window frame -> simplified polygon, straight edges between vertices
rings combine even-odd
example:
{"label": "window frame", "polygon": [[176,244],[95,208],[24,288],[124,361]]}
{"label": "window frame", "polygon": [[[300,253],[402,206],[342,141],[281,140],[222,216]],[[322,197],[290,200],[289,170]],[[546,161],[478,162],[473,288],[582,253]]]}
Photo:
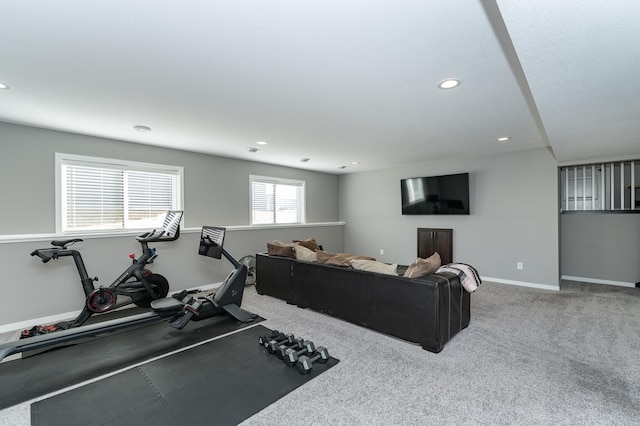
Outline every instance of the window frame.
{"label": "window frame", "polygon": [[63,165],[71,164],[81,166],[133,171],[173,174],[177,176],[176,197],[176,210],[183,210],[184,202],[184,168],[179,166],[133,161],[101,157],[96,157],[55,152],[55,227],[57,235],[100,234],[106,234],[113,235],[124,234],[147,229],[148,228],[132,228],[134,227],[115,229],[77,230],[64,230],[63,221],[64,216],[63,211],[63,175]]}
{"label": "window frame", "polygon": [[[255,175],[249,175],[249,191],[250,195],[249,206],[249,222],[251,226],[266,226],[289,225],[299,225],[307,223],[306,216],[306,180],[300,180],[265,176]],[[278,222],[275,213],[275,209],[273,214],[274,221],[271,223],[254,223],[254,195],[253,186],[254,182],[277,185],[296,186],[300,188],[300,200],[296,200],[300,215],[300,222]]]}

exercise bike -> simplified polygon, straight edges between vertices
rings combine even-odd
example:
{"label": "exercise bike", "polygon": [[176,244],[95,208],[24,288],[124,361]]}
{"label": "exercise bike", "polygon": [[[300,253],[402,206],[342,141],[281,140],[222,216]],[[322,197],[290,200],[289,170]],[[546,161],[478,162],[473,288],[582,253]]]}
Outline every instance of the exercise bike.
{"label": "exercise bike", "polygon": [[80,252],[68,247],[83,240],[78,238],[65,240],[55,240],[51,242],[53,247],[34,250],[30,255],[39,257],[44,264],[51,260],[69,256],[73,257],[81,280],[81,284],[86,297],[85,304],[81,312],[75,319],[50,326],[37,326],[30,330],[23,331],[21,338],[31,337],[38,334],[82,326],[94,313],[103,313],[133,303],[139,307],[148,308],[153,300],[161,299],[167,296],[169,289],[169,284],[166,278],[159,274],[153,273],[146,266],[154,261],[157,256],[156,249],[148,247],[149,243],[173,241],[178,240],[180,233],[180,221],[184,211],[168,211],[161,229],[154,229],[136,237],[137,241],[141,244],[142,254],[136,259],[134,254],[130,254],[133,263],[108,287],[100,286],[96,288],[93,283],[99,279],[89,277]]}
{"label": "exercise bike", "polygon": [[171,297],[153,300],[150,304],[152,311],[130,316],[58,331],[2,344],[0,344],[0,361],[11,354],[26,352],[56,347],[76,340],[104,335],[119,330],[144,325],[161,320],[168,321],[171,326],[177,329],[182,329],[191,321],[198,321],[220,315],[227,315],[238,321],[245,323],[252,321],[258,316],[241,308],[247,273],[247,267],[240,263],[223,248],[223,244],[226,228],[205,226],[202,229],[198,253],[204,256],[219,259],[223,256],[233,264],[234,268],[219,287],[212,293],[203,297],[195,297],[187,290]]}

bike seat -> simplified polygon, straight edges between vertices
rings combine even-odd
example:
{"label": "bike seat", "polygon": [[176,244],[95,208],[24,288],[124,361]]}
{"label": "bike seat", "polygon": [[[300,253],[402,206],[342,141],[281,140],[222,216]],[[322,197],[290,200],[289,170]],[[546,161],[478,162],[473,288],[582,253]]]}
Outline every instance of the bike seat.
{"label": "bike seat", "polygon": [[68,240],[57,240],[51,241],[51,244],[54,246],[62,248],[66,248],[67,245],[73,243],[77,242],[81,242],[84,240],[80,239],[70,239]]}

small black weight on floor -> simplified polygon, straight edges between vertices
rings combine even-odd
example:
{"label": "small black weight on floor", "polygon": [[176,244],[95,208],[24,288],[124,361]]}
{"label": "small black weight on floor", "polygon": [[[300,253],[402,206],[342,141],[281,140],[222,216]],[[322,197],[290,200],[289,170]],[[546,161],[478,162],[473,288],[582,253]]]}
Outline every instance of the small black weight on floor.
{"label": "small black weight on floor", "polygon": [[258,339],[259,344],[266,347],[269,341],[270,341],[282,335],[284,335],[277,330],[273,330],[270,334],[271,335],[260,336]]}
{"label": "small black weight on floor", "polygon": [[295,366],[300,356],[304,354],[311,355],[315,353],[316,349],[314,344],[310,341],[305,341],[303,346],[300,350],[292,349],[286,350],[284,355],[283,360],[288,366]]}
{"label": "small black weight on floor", "polygon": [[279,346],[284,345],[292,345],[295,341],[295,336],[292,334],[286,334],[282,340],[278,339],[271,340],[266,346],[269,353],[274,354],[275,354],[279,347]]}
{"label": "small black weight on floor", "polygon": [[283,344],[278,347],[275,354],[280,359],[284,359],[287,350],[292,349],[296,350],[300,349],[304,347],[304,339],[300,338],[296,338],[294,342],[293,343],[289,345]]}
{"label": "small black weight on floor", "polygon": [[301,356],[296,365],[298,371],[302,374],[307,374],[311,371],[313,367],[313,363],[320,363],[325,364],[329,359],[329,354],[328,350],[324,347],[318,347],[315,355],[311,357],[305,355]]}
{"label": "small black weight on floor", "polygon": [[269,336],[260,336],[258,340],[260,345],[268,349],[269,345],[270,342],[274,341],[278,342],[281,341],[283,342],[287,340],[289,335],[285,335],[284,333],[280,332],[277,333],[277,334]]}

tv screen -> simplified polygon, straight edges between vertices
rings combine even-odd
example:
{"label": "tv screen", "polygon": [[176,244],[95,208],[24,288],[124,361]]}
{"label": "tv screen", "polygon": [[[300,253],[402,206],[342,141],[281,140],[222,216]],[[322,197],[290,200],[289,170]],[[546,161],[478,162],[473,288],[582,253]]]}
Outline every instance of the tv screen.
{"label": "tv screen", "polygon": [[202,229],[198,254],[209,257],[212,257],[220,260],[222,256],[222,247],[226,230],[226,228],[210,226],[203,226]]}
{"label": "tv screen", "polygon": [[408,178],[401,181],[402,215],[469,215],[469,173],[427,177]]}

